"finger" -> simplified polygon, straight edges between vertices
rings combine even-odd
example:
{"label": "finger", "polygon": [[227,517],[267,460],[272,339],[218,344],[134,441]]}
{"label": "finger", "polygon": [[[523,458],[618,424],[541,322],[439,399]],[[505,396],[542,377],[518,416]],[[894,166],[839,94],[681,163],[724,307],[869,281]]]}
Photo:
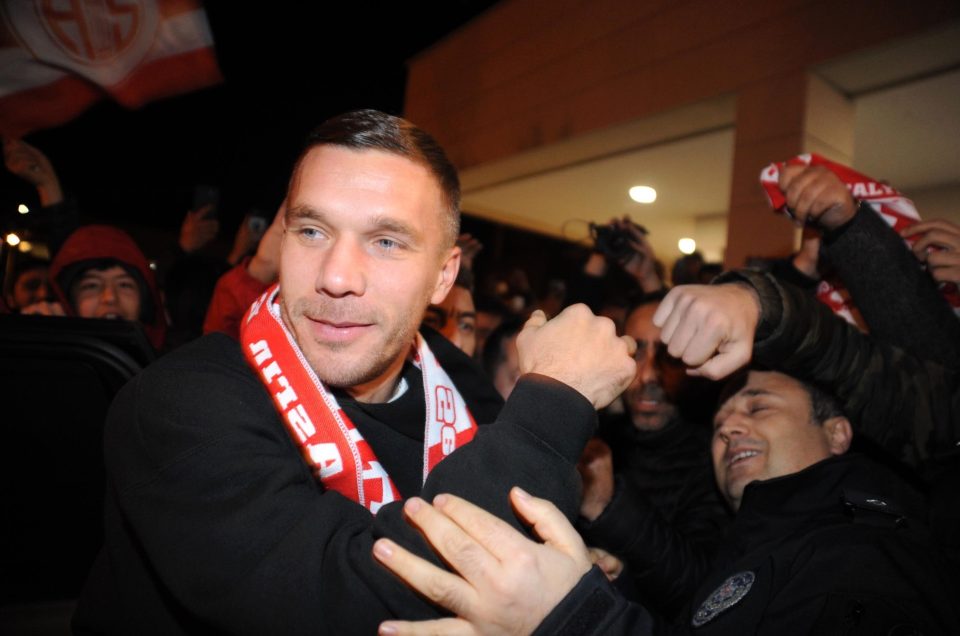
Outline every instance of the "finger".
{"label": "finger", "polygon": [[927,260],[928,265],[932,268],[960,265],[960,252],[944,250],[937,250],[930,253]]}
{"label": "finger", "polygon": [[473,636],[477,633],[470,623],[460,618],[442,618],[425,621],[386,621],[381,624],[378,631],[378,636]]}
{"label": "finger", "polygon": [[559,509],[547,500],[534,497],[518,487],[513,487],[510,492],[510,499],[520,517],[532,526],[534,531],[542,540],[570,556],[580,560],[588,560],[587,549],[581,537]]}
{"label": "finger", "polygon": [[682,293],[682,287],[677,287],[669,291],[659,305],[653,316],[653,321],[656,327],[662,327],[672,312],[678,299]]}
{"label": "finger", "polygon": [[932,277],[939,282],[950,283],[960,283],[960,266],[956,266],[952,267],[939,267],[931,271]]}
{"label": "finger", "polygon": [[800,164],[795,164],[791,165],[782,165],[779,170],[778,187],[782,192],[786,192],[795,179],[806,170],[808,166]]}
{"label": "finger", "polygon": [[637,349],[637,344],[635,339],[626,335],[624,335],[619,338],[625,343],[627,351],[626,352],[627,356],[632,358],[635,354]]}
{"label": "finger", "polygon": [[404,511],[410,520],[421,532],[440,556],[468,580],[477,580],[496,567],[503,554],[501,547],[502,536],[508,534],[504,528],[515,534],[515,530],[498,518],[466,501],[449,495],[439,495],[434,499],[436,505],[430,505],[417,498],[412,498],[404,505]]}
{"label": "finger", "polygon": [[932,219],[925,221],[920,221],[900,231],[901,236],[907,237],[933,230],[939,230],[960,236],[960,227],[948,221],[941,219]]}
{"label": "finger", "polygon": [[925,233],[917,239],[912,248],[915,254],[919,252],[925,251],[932,246],[936,246],[948,249],[955,249],[960,248],[960,236],[938,229],[934,229]]}
{"label": "finger", "polygon": [[523,329],[525,330],[529,328],[533,329],[541,327],[548,321],[545,314],[542,310],[536,309],[530,316],[524,325]]}
{"label": "finger", "polygon": [[373,545],[373,556],[393,573],[431,601],[457,614],[463,614],[471,604],[476,601],[476,594],[471,585],[457,575],[447,571],[410,552],[389,539],[379,539]]}
{"label": "finger", "polygon": [[677,297],[673,310],[662,325],[660,337],[661,341],[668,345],[670,344],[676,330],[680,327],[683,322],[692,321],[696,319],[689,314],[690,307],[694,300],[694,294],[682,292]]}
{"label": "finger", "polygon": [[[668,353],[674,357],[686,360],[687,354],[686,354],[689,344],[700,330],[701,326],[698,320],[689,319],[679,322],[677,327],[672,331],[667,348]],[[699,365],[697,362],[694,366]]]}
{"label": "finger", "polygon": [[748,348],[738,346],[728,351],[722,352],[711,358],[704,364],[690,371],[689,375],[704,377],[713,380],[718,380],[728,376],[746,364],[750,358],[750,353]]}
{"label": "finger", "polygon": [[724,350],[727,328],[723,321],[718,319],[713,315],[708,315],[706,319],[702,321],[700,328],[689,341],[683,353],[682,361],[689,366],[697,368],[707,363],[710,359]]}
{"label": "finger", "polygon": [[[509,558],[513,547],[527,540],[504,521],[472,503],[454,495],[442,494],[434,498],[434,507],[441,513],[442,521],[452,522],[460,531],[445,530],[449,540],[458,542],[448,558],[447,554],[440,552],[459,571],[469,580],[468,572],[461,570],[461,566],[478,574],[482,571],[487,571],[495,564],[488,562],[488,556],[501,561]],[[433,531],[427,535],[433,544]],[[432,527],[441,528],[438,523]],[[476,543],[476,549],[469,544]]]}

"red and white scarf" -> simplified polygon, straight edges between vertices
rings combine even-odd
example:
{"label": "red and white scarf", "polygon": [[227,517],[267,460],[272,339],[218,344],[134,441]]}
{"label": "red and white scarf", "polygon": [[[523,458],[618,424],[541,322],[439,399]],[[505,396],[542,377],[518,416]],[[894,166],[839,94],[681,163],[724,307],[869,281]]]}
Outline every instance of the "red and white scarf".
{"label": "red and white scarf", "polygon": [[[278,299],[279,287],[274,285],[252,304],[242,322],[240,340],[246,360],[258,373],[303,457],[325,488],[339,492],[376,514],[380,507],[401,497],[398,490],[368,444],[340,406],[332,393],[317,377],[281,318]],[[477,426],[462,397],[421,336],[417,334],[412,360],[422,372],[426,409],[423,463],[423,479],[445,457],[472,439],[476,432]]]}
{"label": "red and white scarf", "polygon": [[[760,180],[769,201],[774,210],[790,215],[786,209],[786,200],[778,185],[780,169],[786,165],[819,165],[828,169],[839,177],[855,199],[867,202],[897,233],[919,221],[920,217],[912,201],[890,186],[857,172],[846,166],[828,160],[817,154],[802,154],[787,161],[770,164],[761,172]],[[822,280],[817,289],[817,298],[850,323],[856,324],[853,314],[854,306],[847,291],[839,280]],[[941,283],[939,287],[942,295],[955,312],[960,317],[960,292],[954,283]],[[909,245],[918,240],[918,236],[906,240]]]}

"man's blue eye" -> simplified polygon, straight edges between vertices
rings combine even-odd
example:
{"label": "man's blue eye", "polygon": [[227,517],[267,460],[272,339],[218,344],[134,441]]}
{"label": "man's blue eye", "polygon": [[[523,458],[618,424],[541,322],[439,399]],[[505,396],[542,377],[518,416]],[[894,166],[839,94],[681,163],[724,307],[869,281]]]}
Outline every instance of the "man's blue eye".
{"label": "man's blue eye", "polygon": [[393,239],[385,238],[381,238],[377,240],[377,246],[383,249],[390,250],[395,249],[399,247],[399,243]]}

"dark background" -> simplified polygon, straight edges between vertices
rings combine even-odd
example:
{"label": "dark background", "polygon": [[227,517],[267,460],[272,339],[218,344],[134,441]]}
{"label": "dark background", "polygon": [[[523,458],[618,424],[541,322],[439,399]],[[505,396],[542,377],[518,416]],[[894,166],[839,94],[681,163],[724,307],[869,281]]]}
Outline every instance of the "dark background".
{"label": "dark background", "polygon": [[[448,0],[416,3],[375,2],[333,3],[311,2],[273,2],[269,3],[211,2],[205,3],[224,83],[196,92],[155,102],[133,112],[105,99],[71,122],[24,137],[49,156],[67,195],[78,201],[82,223],[104,222],[119,225],[130,232],[151,258],[168,250],[192,201],[195,186],[206,183],[220,188],[220,236],[207,250],[226,255],[242,217],[254,208],[270,219],[284,195],[291,167],[308,132],[328,117],[354,108],[374,108],[402,116],[408,60],[497,3],[493,0]],[[478,276],[502,278],[516,266],[525,270],[535,288],[544,289],[549,278],[565,278],[583,262],[584,248],[466,216],[462,228],[478,237],[485,246],[476,266]],[[0,232],[20,229],[25,221],[15,210],[24,202],[33,210],[40,206],[34,188],[0,169]]]}
{"label": "dark background", "polygon": [[[450,0],[443,2],[406,3],[384,2],[273,2],[269,3],[207,2],[206,7],[224,83],[207,89],[149,104],[134,112],[104,100],[75,120],[56,128],[37,132],[24,138],[50,156],[66,192],[78,199],[85,219],[176,230],[191,202],[195,184],[212,184],[221,187],[224,232],[231,232],[249,207],[272,212],[282,198],[290,168],[306,132],[330,116],[354,108],[373,108],[402,115],[407,60],[495,3],[491,0]],[[0,207],[4,229],[15,223],[18,203],[37,204],[34,189],[4,171],[0,183]]]}

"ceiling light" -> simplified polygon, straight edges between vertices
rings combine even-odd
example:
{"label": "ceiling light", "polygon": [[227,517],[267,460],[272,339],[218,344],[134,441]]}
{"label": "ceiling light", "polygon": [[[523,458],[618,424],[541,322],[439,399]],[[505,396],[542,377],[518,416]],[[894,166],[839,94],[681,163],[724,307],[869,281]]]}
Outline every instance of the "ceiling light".
{"label": "ceiling light", "polygon": [[27,214],[29,211],[29,207],[25,204],[19,204],[18,208],[18,212],[21,214]]}
{"label": "ceiling light", "polygon": [[694,239],[686,237],[679,239],[678,248],[680,252],[686,255],[689,255],[696,251],[696,243]]}
{"label": "ceiling light", "polygon": [[14,233],[9,233],[6,237],[6,242],[11,246],[17,246],[20,242],[20,238]]}
{"label": "ceiling light", "polygon": [[637,202],[646,204],[654,202],[656,200],[657,194],[656,190],[649,186],[637,185],[639,186],[634,186],[629,189],[629,194],[630,198]]}

